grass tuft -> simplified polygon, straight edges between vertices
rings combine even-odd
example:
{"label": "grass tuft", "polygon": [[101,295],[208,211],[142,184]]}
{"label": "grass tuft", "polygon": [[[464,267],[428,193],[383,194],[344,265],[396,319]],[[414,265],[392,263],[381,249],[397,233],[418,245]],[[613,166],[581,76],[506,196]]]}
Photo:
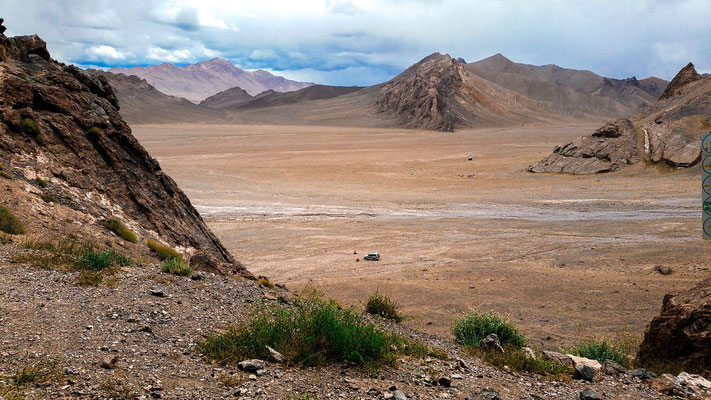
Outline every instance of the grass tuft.
{"label": "grass tuft", "polygon": [[35,180],[35,181],[41,188],[45,188],[48,186],[48,182],[44,179],[40,177],[37,177]]}
{"label": "grass tuft", "polygon": [[630,354],[633,346],[621,344],[614,345],[604,340],[590,340],[592,341],[582,342],[572,347],[562,348],[563,351],[578,356],[596,360],[602,363],[606,360],[611,360],[625,367],[631,367]]}
{"label": "grass tuft", "polygon": [[87,130],[87,135],[91,137],[97,137],[102,134],[102,132],[100,128],[96,127],[93,127]]}
{"label": "grass tuft", "polygon": [[162,267],[162,272],[169,273],[175,275],[182,276],[186,276],[192,273],[193,269],[191,268],[189,264],[181,259],[173,258],[169,258],[163,262]]}
{"label": "grass tuft", "polygon": [[272,289],[276,286],[265,276],[260,276],[258,279],[258,283],[265,287]]}
{"label": "grass tuft", "polygon": [[40,134],[40,130],[36,123],[31,119],[30,118],[26,118],[22,120],[21,124],[21,128],[23,132],[30,134],[36,137]]}
{"label": "grass tuft", "polygon": [[24,398],[24,391],[26,387],[31,385],[38,386],[45,386],[61,379],[63,375],[59,361],[48,358],[43,358],[31,364],[26,365],[17,370],[17,372],[9,378],[9,386],[0,389],[0,398],[5,399],[20,400]]}
{"label": "grass tuft", "polygon": [[395,362],[399,350],[397,345],[404,339],[386,332],[372,323],[367,323],[353,308],[343,309],[335,301],[325,300],[321,294],[315,292],[307,296],[296,299],[292,305],[270,304],[261,306],[241,325],[231,327],[224,333],[209,335],[197,343],[199,351],[221,363],[230,363],[237,362],[245,358],[263,358],[268,356],[267,345],[282,353],[289,362],[305,366],[317,366],[333,362],[350,363],[375,369],[382,365]]}
{"label": "grass tuft", "polygon": [[128,257],[112,250],[102,251],[97,251],[92,249],[85,252],[77,259],[76,264],[78,268],[83,270],[100,271],[108,268],[126,266],[131,264],[132,260]]}
{"label": "grass tuft", "polygon": [[498,337],[502,346],[509,344],[514,348],[519,349],[525,345],[526,339],[524,335],[518,332],[517,328],[510,322],[499,316],[493,313],[484,313],[474,312],[466,316],[461,318],[455,322],[453,332],[458,342],[469,347],[478,347],[483,339],[491,333],[495,333]]}
{"label": "grass tuft", "polygon": [[165,245],[150,239],[146,241],[146,244],[149,248],[151,250],[157,254],[158,258],[162,261],[173,258],[173,259],[177,259],[182,260],[182,256],[175,250],[169,246]]}
{"label": "grass tuft", "polygon": [[393,320],[399,322],[405,318],[398,312],[398,306],[396,302],[392,300],[389,296],[383,295],[377,292],[368,298],[366,305],[366,312],[370,314],[377,315],[383,318]]}
{"label": "grass tuft", "polygon": [[555,379],[564,379],[572,375],[572,368],[554,361],[545,359],[541,357],[534,358],[530,358],[524,351],[509,344],[504,347],[504,352],[493,349],[473,348],[469,350],[471,354],[484,360],[494,366],[501,368],[507,366],[515,371],[533,373],[546,376]]}
{"label": "grass tuft", "polygon": [[123,239],[130,242],[135,243],[138,241],[136,235],[122,222],[118,218],[112,217],[104,220],[104,226],[110,230]]}
{"label": "grass tuft", "polygon": [[0,205],[0,231],[10,234],[24,234],[26,231],[23,223],[6,207]]}

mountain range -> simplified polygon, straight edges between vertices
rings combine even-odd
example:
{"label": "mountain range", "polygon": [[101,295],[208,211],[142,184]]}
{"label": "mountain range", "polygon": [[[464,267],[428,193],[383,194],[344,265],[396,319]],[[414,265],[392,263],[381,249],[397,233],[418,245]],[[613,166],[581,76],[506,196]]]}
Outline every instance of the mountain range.
{"label": "mountain range", "polygon": [[206,61],[182,66],[166,63],[158,65],[141,67],[121,68],[116,67],[108,70],[108,72],[139,76],[160,91],[166,94],[184,98],[197,103],[212,95],[233,87],[240,87],[253,96],[267,90],[282,92],[293,91],[312,85],[314,83],[293,81],[280,76],[276,76],[264,70],[248,71],[242,69],[221,58],[216,58]]}

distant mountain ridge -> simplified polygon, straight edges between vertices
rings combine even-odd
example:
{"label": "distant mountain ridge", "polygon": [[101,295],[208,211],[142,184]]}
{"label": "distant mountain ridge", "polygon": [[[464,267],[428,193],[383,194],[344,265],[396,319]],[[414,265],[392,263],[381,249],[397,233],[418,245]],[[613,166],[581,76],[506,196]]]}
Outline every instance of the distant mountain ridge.
{"label": "distant mountain ridge", "polygon": [[124,68],[115,67],[107,70],[112,73],[121,73],[127,75],[134,75],[146,80],[150,84],[160,91],[166,94],[184,98],[197,103],[217,93],[237,86],[243,89],[252,96],[267,90],[282,92],[292,91],[313,85],[313,83],[293,81],[280,76],[274,75],[264,70],[246,71],[221,58],[215,58],[210,60],[183,66],[178,66],[168,63],[153,66]]}

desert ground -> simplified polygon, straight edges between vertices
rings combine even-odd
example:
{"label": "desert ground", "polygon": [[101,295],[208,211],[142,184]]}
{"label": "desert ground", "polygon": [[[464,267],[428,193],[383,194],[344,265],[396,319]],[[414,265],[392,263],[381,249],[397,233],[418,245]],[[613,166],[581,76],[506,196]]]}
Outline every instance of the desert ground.
{"label": "desert ground", "polygon": [[[710,275],[707,246],[701,236],[698,166],[682,172],[639,164],[614,173],[588,176],[528,174],[526,167],[549,154],[553,146],[592,132],[600,122],[492,129],[463,130],[452,133],[413,130],[307,126],[233,125],[133,125],[134,134],[182,188],[227,248],[253,272],[296,289],[311,285],[341,302],[362,307],[367,296],[377,291],[393,296],[409,318],[403,323],[430,333],[449,335],[453,320],[472,309],[508,314],[539,347],[552,348],[587,338],[639,338],[649,320],[659,312],[663,296]],[[381,261],[362,261],[363,254],[378,250]],[[671,267],[674,272],[667,276],[654,271],[657,266]]]}

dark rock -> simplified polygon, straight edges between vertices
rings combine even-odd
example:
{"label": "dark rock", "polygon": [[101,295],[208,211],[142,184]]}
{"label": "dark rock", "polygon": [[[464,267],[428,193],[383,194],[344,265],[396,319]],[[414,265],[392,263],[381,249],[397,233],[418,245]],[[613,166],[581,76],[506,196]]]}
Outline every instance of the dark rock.
{"label": "dark rock", "polygon": [[684,87],[689,84],[703,78],[695,69],[694,65],[690,62],[676,74],[660,97],[660,100],[670,98],[679,95]]}
{"label": "dark rock", "polygon": [[438,383],[440,386],[447,387],[451,387],[451,380],[450,378],[446,376],[443,376],[438,379]]}
{"label": "dark rock", "polygon": [[0,18],[0,35],[3,35],[7,28],[4,25],[3,27],[4,19],[2,18]]}
{"label": "dark rock", "polygon": [[502,400],[499,392],[494,389],[490,388],[485,388],[477,392],[472,393],[472,394],[464,399],[468,400]]}
{"label": "dark rock", "polygon": [[101,368],[108,369],[115,369],[119,359],[116,355],[111,356],[111,355],[102,359],[100,363]]}
{"label": "dark rock", "polygon": [[582,363],[578,363],[575,367],[575,372],[574,377],[577,379],[581,379],[590,382],[594,380],[595,376],[595,372],[596,372],[594,368],[588,365]]}
{"label": "dark rock", "polygon": [[579,399],[582,400],[602,400],[603,398],[600,394],[593,389],[592,388],[588,388],[580,392]]}
{"label": "dark rock", "polygon": [[634,377],[644,380],[657,378],[657,374],[653,372],[643,368],[638,368],[640,369],[636,369],[628,371],[629,374]]}
{"label": "dark rock", "polygon": [[711,277],[694,286],[665,296],[663,302],[661,314],[653,319],[647,328],[638,353],[638,359],[643,363],[668,362],[679,364],[692,373],[708,374],[711,370],[711,306]]}
{"label": "dark rock", "polygon": [[157,297],[163,297],[165,296],[163,291],[158,289],[150,289],[150,294]]}
{"label": "dark rock", "polygon": [[199,273],[195,273],[190,276],[191,280],[196,281],[200,281],[204,279],[204,275]]}
{"label": "dark rock", "polygon": [[617,363],[611,360],[606,360],[603,364],[603,370],[605,374],[612,375],[618,375],[626,373],[626,369]]}

